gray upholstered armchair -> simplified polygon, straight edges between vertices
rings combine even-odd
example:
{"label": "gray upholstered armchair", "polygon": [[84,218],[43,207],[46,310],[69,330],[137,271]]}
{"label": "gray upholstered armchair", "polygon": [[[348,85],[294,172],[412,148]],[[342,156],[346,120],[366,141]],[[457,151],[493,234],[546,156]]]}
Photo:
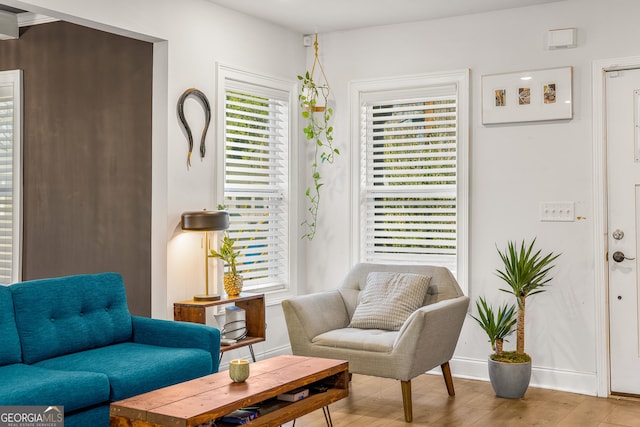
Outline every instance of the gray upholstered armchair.
{"label": "gray upholstered armchair", "polygon": [[[455,395],[449,364],[455,349],[469,303],[469,298],[463,294],[455,279],[447,268],[432,266],[365,264],[357,264],[348,274],[338,289],[296,297],[282,302],[293,354],[348,360],[350,372],[400,380],[403,398],[405,421],[412,422],[411,379],[436,367],[441,366],[449,396]],[[430,277],[421,306],[410,314],[397,330],[373,329],[351,327],[354,314],[365,293],[361,292],[372,282],[369,273],[376,272],[407,273]]]}

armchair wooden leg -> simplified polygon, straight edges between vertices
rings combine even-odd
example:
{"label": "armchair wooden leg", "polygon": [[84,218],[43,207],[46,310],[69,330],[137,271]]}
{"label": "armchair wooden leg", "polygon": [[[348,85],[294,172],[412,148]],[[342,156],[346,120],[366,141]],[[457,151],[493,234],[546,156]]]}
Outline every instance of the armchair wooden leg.
{"label": "armchair wooden leg", "polygon": [[441,368],[449,396],[455,396],[455,392],[449,364],[449,362],[445,362],[445,363],[441,365]]}
{"label": "armchair wooden leg", "polygon": [[401,385],[403,401],[404,414],[406,422],[412,422],[412,408],[411,385],[411,380],[406,381],[401,381]]}

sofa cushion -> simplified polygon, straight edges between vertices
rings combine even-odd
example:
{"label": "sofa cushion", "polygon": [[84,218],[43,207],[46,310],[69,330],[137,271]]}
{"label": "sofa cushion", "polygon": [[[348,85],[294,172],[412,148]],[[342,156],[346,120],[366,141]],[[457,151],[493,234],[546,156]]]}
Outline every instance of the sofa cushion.
{"label": "sofa cushion", "polygon": [[213,373],[211,355],[208,351],[200,349],[159,347],[150,345],[127,342],[61,356],[37,362],[36,366],[69,371],[73,370],[99,372],[105,374],[109,379],[111,388],[110,401],[116,401],[159,388]]}
{"label": "sofa cushion", "polygon": [[40,367],[22,364],[0,366],[0,405],[43,405],[64,406],[65,412],[71,411],[102,403],[108,402],[109,396],[109,382],[107,376],[101,373],[74,371],[63,371],[51,370]]}
{"label": "sofa cushion", "polygon": [[21,350],[21,346],[16,326],[14,312],[13,303],[11,293],[8,287],[0,285],[0,337],[2,337],[2,345],[0,345],[0,365],[4,365],[22,362]]}
{"label": "sofa cushion", "polygon": [[121,276],[115,273],[99,273],[101,274],[83,275],[37,280],[14,284],[9,287],[13,295],[16,321],[22,345],[23,361],[29,364],[48,358],[130,340],[132,335],[131,317],[127,305],[124,285]]}
{"label": "sofa cushion", "polygon": [[360,295],[360,300],[354,312],[349,326],[356,328],[370,329],[399,330],[409,315],[422,306],[429,287],[430,277],[421,274],[390,272],[370,272],[367,277],[367,283]]}
{"label": "sofa cushion", "polygon": [[323,333],[313,338],[312,343],[316,345],[339,348],[375,352],[383,352],[387,353],[392,351],[394,343],[399,332],[375,329],[342,328]]}

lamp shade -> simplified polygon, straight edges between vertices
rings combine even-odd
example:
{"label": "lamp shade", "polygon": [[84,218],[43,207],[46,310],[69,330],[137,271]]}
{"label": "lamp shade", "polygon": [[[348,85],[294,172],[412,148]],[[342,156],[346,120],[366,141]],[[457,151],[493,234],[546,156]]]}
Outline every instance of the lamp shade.
{"label": "lamp shade", "polygon": [[229,214],[225,211],[210,211],[205,210],[201,211],[186,212],[181,215],[181,226],[182,230],[195,231],[207,231],[226,230],[229,226]]}

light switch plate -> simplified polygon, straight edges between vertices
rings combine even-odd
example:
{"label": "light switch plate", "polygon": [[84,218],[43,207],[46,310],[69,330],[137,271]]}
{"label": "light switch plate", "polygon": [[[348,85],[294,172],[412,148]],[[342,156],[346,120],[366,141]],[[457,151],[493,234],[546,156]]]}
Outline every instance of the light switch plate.
{"label": "light switch plate", "polygon": [[552,221],[567,222],[571,222],[575,220],[574,207],[575,203],[571,201],[556,201],[552,202],[541,202],[540,207],[540,220],[548,222]]}

